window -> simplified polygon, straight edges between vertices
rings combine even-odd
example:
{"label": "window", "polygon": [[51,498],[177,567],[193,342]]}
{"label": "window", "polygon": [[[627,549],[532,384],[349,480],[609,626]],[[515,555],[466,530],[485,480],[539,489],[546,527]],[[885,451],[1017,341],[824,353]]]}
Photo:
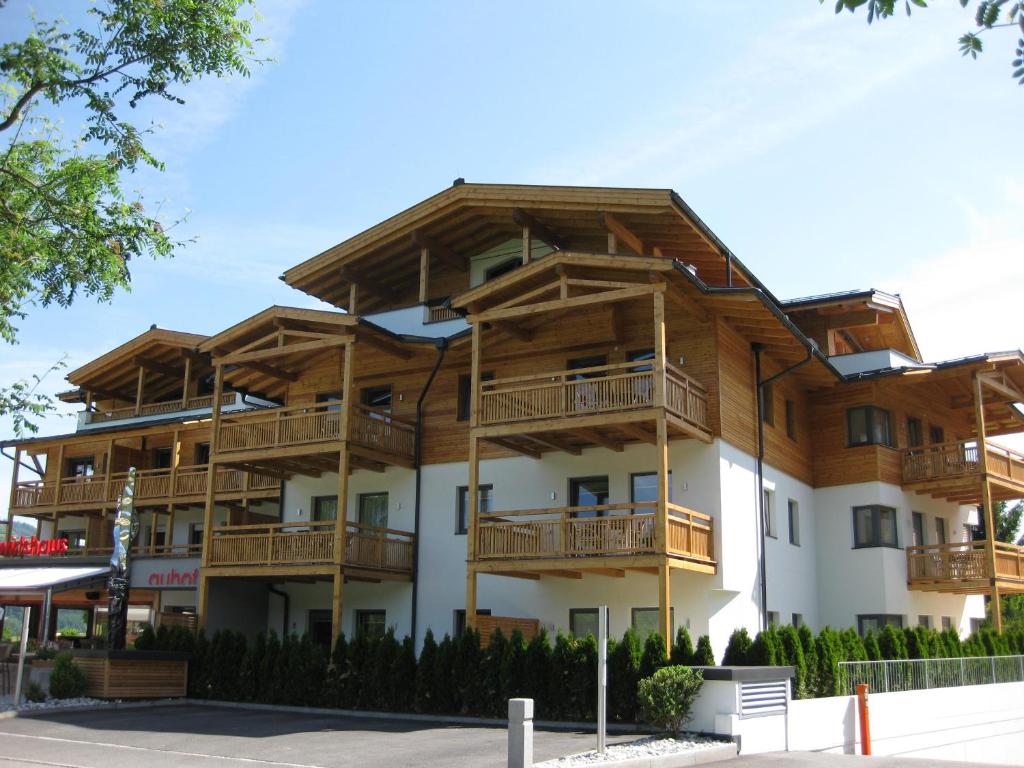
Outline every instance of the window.
{"label": "window", "polygon": [[57,608],[54,632],[54,637],[89,637],[92,612],[90,608]]}
{"label": "window", "polygon": [[314,643],[321,646],[325,651],[330,651],[332,632],[332,610],[312,609],[308,611],[307,632],[310,640]]}
{"label": "window", "polygon": [[797,439],[796,428],[796,424],[795,401],[787,399],[785,401],[785,409],[786,431],[788,437],[794,441]]}
{"label": "window", "polygon": [[864,636],[869,630],[876,633],[881,630],[884,626],[889,625],[901,630],[903,626],[903,618],[901,615],[879,614],[865,614],[857,616],[858,628],[859,635]]}
{"label": "window", "polygon": [[[567,368],[570,370],[584,369],[603,366],[607,365],[607,357],[603,355],[596,355],[570,359],[567,363]],[[579,374],[569,377],[572,380],[580,380],[603,377],[606,373],[599,371],[594,372]]]}
{"label": "window", "polygon": [[340,411],[341,407],[340,401],[343,399],[343,394],[340,390],[331,392],[321,392],[316,394],[315,399],[316,403],[332,403],[321,410],[329,411]]}
{"label": "window", "polygon": [[778,538],[777,525],[777,518],[775,506],[774,492],[766,487],[763,491],[763,503],[764,529],[765,535],[774,538]]}
{"label": "window", "polygon": [[[634,503],[657,502],[657,472],[646,472],[644,473],[631,473],[630,478],[630,501]],[[668,477],[668,501],[672,502],[672,474],[669,470]],[[650,509],[645,508],[640,512],[650,512]]]}
{"label": "window", "polygon": [[516,269],[522,266],[522,257],[516,257],[502,262],[485,270],[485,282],[495,279]]}
{"label": "window", "polygon": [[936,542],[938,544],[947,544],[947,530],[945,517],[936,516],[935,520]]}
{"label": "window", "polygon": [[93,476],[95,473],[95,466],[94,457],[83,457],[81,458],[71,458],[66,461],[66,465],[67,469],[66,474],[67,477],[76,477],[80,478]]}
{"label": "window", "polygon": [[[153,525],[147,525],[143,530],[140,537],[136,541],[137,545],[143,548],[149,547],[153,534]],[[164,528],[158,525],[156,529],[156,534],[154,544],[157,547],[164,547],[166,535]]]}
{"label": "window", "polygon": [[570,609],[570,631],[573,636],[577,638],[585,638],[588,634],[597,639],[599,632],[599,612],[597,608],[583,608],[581,609]]}
{"label": "window", "polygon": [[854,548],[888,546],[886,547],[898,547],[897,530],[897,518],[895,509],[879,505],[853,507],[854,529]]}
{"label": "window", "polygon": [[653,361],[655,358],[655,353],[653,349],[646,349],[627,353],[627,362],[638,362],[651,361],[646,364],[634,366],[629,370],[632,372],[647,372],[653,370]]}
{"label": "window", "polygon": [[800,546],[799,506],[797,501],[790,499],[788,501],[788,517],[789,539],[790,544],[796,546]]}
{"label": "window", "polygon": [[379,638],[384,635],[386,628],[386,614],[385,610],[362,610],[360,609],[355,611],[355,635],[370,638]]}
{"label": "window", "polygon": [[943,616],[941,619],[941,626],[943,631],[952,629],[953,623],[952,617],[947,616]]}
{"label": "window", "polygon": [[775,422],[774,403],[774,386],[770,383],[762,385],[762,419],[764,423],[770,426],[774,426]]}
{"label": "window", "polygon": [[922,423],[920,419],[916,418],[907,418],[907,446],[910,448],[918,447],[923,444]]}
{"label": "window", "polygon": [[[464,609],[455,609],[453,616],[453,637],[457,639],[464,634],[466,626],[466,614]],[[491,616],[491,610],[489,609],[477,609],[476,616]]]}
{"label": "window", "polygon": [[980,631],[982,629],[984,620],[980,618],[971,617],[969,621],[970,621],[970,633],[973,634]]}
{"label": "window", "polygon": [[362,525],[384,528],[388,528],[388,492],[383,492],[360,494],[358,498],[358,522]]}
{"label": "window", "polygon": [[361,401],[364,406],[388,412],[390,412],[392,404],[392,386],[389,384],[385,385],[363,388],[361,391]]}
{"label": "window", "polygon": [[895,448],[892,438],[890,415],[889,411],[872,406],[862,406],[848,409],[848,443],[850,447],[865,445],[882,445]]}
{"label": "window", "polygon": [[68,540],[68,549],[82,549],[86,547],[86,530],[62,530],[57,533],[57,539],[63,538]]}
{"label": "window", "polygon": [[[609,504],[609,484],[607,476],[594,476],[591,477],[569,479],[570,498],[570,506],[574,507],[585,506],[597,506]],[[605,516],[607,511],[590,510],[572,513],[574,517],[592,517]]]}
{"label": "window", "polygon": [[780,621],[779,613],[776,611],[768,611],[767,614],[768,625],[773,627],[779,625]]}
{"label": "window", "polygon": [[940,444],[944,442],[944,429],[940,426],[930,426],[930,444]]}
{"label": "window", "polygon": [[328,495],[324,496],[314,496],[311,500],[311,522],[317,522],[332,521],[337,519],[338,507],[338,499],[337,495]]}
{"label": "window", "polygon": [[793,613],[791,617],[791,623],[794,628],[798,628],[804,624],[803,616],[799,613]]}
{"label": "window", "polygon": [[207,441],[206,443],[198,443],[195,445],[194,456],[194,463],[197,465],[205,465],[209,463],[210,449],[210,445]]}
{"label": "window", "polygon": [[924,517],[922,513],[918,512],[912,512],[912,522],[913,544],[915,546],[922,546],[925,544],[924,529]]}
{"label": "window", "polygon": [[[456,492],[457,513],[455,534],[464,536],[468,531],[468,516],[469,512],[468,497],[468,486],[458,486]],[[489,484],[480,484],[478,488],[478,510],[481,515],[492,511],[492,497],[493,487]]]}
{"label": "window", "polygon": [[[468,421],[470,416],[472,397],[472,378],[471,374],[461,374],[458,379],[457,421]],[[495,376],[494,371],[490,372],[481,372],[480,376],[481,382],[493,380]]]}
{"label": "window", "polygon": [[196,522],[189,525],[189,544],[195,546],[202,545],[203,541],[204,526],[204,522]]}
{"label": "window", "polygon": [[932,629],[932,620],[931,616],[927,615],[918,615],[918,625],[928,629]]}
{"label": "window", "polygon": [[[659,608],[633,608],[631,612],[631,620],[632,626],[642,640],[647,638],[648,635],[659,632],[658,622],[659,612]],[[670,611],[670,624],[673,631],[669,634],[674,637],[674,607]]]}
{"label": "window", "polygon": [[173,449],[169,447],[164,448],[157,448],[153,450],[153,468],[171,468],[173,457]]}

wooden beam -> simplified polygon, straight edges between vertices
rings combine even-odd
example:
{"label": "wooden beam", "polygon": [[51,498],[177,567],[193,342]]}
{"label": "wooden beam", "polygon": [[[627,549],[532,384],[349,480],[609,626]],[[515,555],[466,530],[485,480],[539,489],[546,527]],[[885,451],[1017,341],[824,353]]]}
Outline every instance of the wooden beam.
{"label": "wooden beam", "polygon": [[374,333],[361,330],[356,333],[359,341],[394,357],[404,360],[410,359],[414,353],[410,350],[402,348],[398,344],[386,341]]}
{"label": "wooden beam", "polygon": [[380,282],[369,278],[354,270],[350,267],[341,267],[338,272],[345,280],[358,285],[360,290],[375,296],[388,305],[396,303],[398,296],[396,291],[387,288],[380,284]]}
{"label": "wooden beam", "polygon": [[352,335],[346,335],[336,336],[284,346],[233,354],[221,358],[219,362],[224,365],[241,365],[247,362],[259,361],[296,353],[304,353],[319,352],[324,350],[343,346],[353,339]]}
{"label": "wooden beam", "polygon": [[559,450],[578,456],[582,454],[582,449],[566,441],[551,435],[541,435],[532,434],[523,436],[532,441],[544,446]]}
{"label": "wooden beam", "polygon": [[621,345],[625,340],[626,331],[625,326],[625,315],[620,304],[614,304],[610,306],[612,332],[614,340],[617,345]]}
{"label": "wooden beam", "polygon": [[429,286],[430,254],[430,249],[426,247],[422,247],[420,251],[419,293],[419,304],[426,304],[428,300]]}
{"label": "wooden beam", "polygon": [[139,415],[143,398],[145,375],[145,368],[140,365],[138,369],[137,386],[135,400],[135,416]]}
{"label": "wooden beam", "polygon": [[575,434],[588,441],[605,447],[616,452],[622,452],[624,447],[622,442],[618,441],[595,429],[584,428],[574,430]]}
{"label": "wooden beam", "polygon": [[528,227],[532,236],[535,236],[553,248],[560,250],[568,250],[568,246],[565,240],[550,230],[550,228],[530,213],[520,208],[514,208],[512,213],[513,219],[516,223],[523,227]]}
{"label": "wooden beam", "polygon": [[642,240],[634,233],[630,230],[616,217],[612,213],[602,212],[598,214],[599,223],[607,229],[609,233],[614,234],[618,242],[622,242],[639,255],[644,255],[644,245]]}
{"label": "wooden beam", "polygon": [[587,569],[587,572],[616,578],[625,578],[625,569],[609,568],[597,568],[595,569]]}
{"label": "wooden beam", "polygon": [[184,374],[184,370],[170,366],[160,362],[144,356],[135,356],[133,359],[134,364],[155,372],[176,378],[181,378]]}
{"label": "wooden beam", "polygon": [[492,438],[488,441],[498,446],[538,460],[542,458],[542,454],[539,450],[535,450],[528,447],[513,442],[507,439],[496,438]]}
{"label": "wooden beam", "polygon": [[654,286],[642,286],[634,288],[617,290],[564,299],[558,299],[520,307],[513,307],[497,310],[492,310],[469,316],[469,322],[490,322],[497,320],[528,316],[554,310],[565,310],[595,304],[609,304],[617,302],[630,300],[653,294],[658,289]]}
{"label": "wooden beam", "polygon": [[415,230],[412,234],[411,238],[414,245],[420,247],[422,256],[422,249],[427,249],[432,254],[437,256],[452,268],[461,271],[466,269],[469,260],[464,256],[459,254],[452,249],[439,242],[425,233],[419,230]]}
{"label": "wooden beam", "polygon": [[639,423],[626,423],[617,426],[623,431],[643,441],[653,445],[657,445],[657,436],[646,429]]}
{"label": "wooden beam", "polygon": [[544,570],[540,573],[545,576],[550,576],[569,579],[579,580],[583,578],[582,572],[577,570],[563,570],[560,569],[556,570]]}
{"label": "wooden beam", "polygon": [[292,373],[284,370],[261,362],[249,361],[243,361],[236,364],[237,366],[250,369],[271,377],[287,381],[294,382],[299,378],[298,374]]}
{"label": "wooden beam", "polygon": [[1002,375],[990,374],[979,374],[978,379],[983,385],[1011,400],[1024,403],[1024,392],[1017,388]]}
{"label": "wooden beam", "polygon": [[520,341],[528,343],[532,340],[534,336],[533,332],[522,328],[512,322],[499,320],[497,321],[492,321],[489,325],[512,336]]}
{"label": "wooden beam", "polygon": [[529,264],[531,259],[532,241],[531,231],[529,226],[523,226],[522,231],[522,264],[525,265]]}

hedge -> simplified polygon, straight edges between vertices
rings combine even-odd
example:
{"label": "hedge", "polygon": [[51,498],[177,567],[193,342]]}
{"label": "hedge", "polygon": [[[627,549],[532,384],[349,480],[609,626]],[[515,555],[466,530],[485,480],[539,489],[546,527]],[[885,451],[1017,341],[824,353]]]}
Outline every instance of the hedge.
{"label": "hedge", "polygon": [[[398,639],[391,629],[380,638],[340,636],[330,657],[306,636],[258,635],[250,641],[241,633],[220,630],[211,637],[179,627],[146,628],[136,642],[136,648],[187,651],[193,656],[189,669],[189,696],[219,700],[380,711],[504,717],[508,698],[533,697],[537,718],[586,722],[595,718],[597,645],[593,637],[576,638],[559,632],[553,640],[543,629],[528,643],[517,630],[507,637],[497,629],[483,647],[477,633],[469,628],[461,637],[444,636],[439,642],[429,630],[417,659],[411,638]],[[839,662],[851,660],[1003,655],[1024,652],[1024,634],[980,630],[962,643],[954,630],[939,632],[919,627],[899,629],[888,626],[861,639],[853,629],[838,631],[825,626],[816,637],[806,626],[765,629],[752,639],[744,629],[734,632],[722,660],[731,664],[794,666],[796,698],[845,694]],[[638,718],[637,684],[666,665],[709,666],[715,664],[709,637],[704,635],[694,644],[687,630],[681,627],[668,650],[657,633],[642,640],[632,628],[619,640],[608,641],[608,712],[611,720],[632,723]]]}

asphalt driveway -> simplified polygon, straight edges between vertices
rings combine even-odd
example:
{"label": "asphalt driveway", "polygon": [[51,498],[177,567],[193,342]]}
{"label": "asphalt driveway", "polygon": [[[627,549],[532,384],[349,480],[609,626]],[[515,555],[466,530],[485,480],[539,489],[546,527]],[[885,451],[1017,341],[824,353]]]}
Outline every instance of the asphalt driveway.
{"label": "asphalt driveway", "polygon": [[[0,721],[0,767],[37,768],[40,764],[78,768],[168,768],[185,765],[207,768],[278,766],[305,768],[429,766],[477,767],[506,765],[507,734],[505,729],[299,714],[188,705],[67,713]],[[591,749],[595,739],[593,734],[538,731],[535,735],[535,759],[539,761]],[[610,744],[631,737],[609,737]]]}

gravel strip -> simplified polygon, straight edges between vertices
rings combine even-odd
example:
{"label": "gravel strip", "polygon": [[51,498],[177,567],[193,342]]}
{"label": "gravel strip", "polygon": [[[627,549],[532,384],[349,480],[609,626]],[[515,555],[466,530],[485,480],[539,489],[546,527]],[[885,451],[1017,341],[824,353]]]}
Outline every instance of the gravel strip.
{"label": "gravel strip", "polygon": [[705,750],[731,743],[699,736],[694,734],[683,734],[682,738],[647,737],[630,742],[608,746],[604,754],[599,754],[595,750],[535,764],[535,768],[574,768],[578,766],[598,765],[640,758],[645,758]]}

